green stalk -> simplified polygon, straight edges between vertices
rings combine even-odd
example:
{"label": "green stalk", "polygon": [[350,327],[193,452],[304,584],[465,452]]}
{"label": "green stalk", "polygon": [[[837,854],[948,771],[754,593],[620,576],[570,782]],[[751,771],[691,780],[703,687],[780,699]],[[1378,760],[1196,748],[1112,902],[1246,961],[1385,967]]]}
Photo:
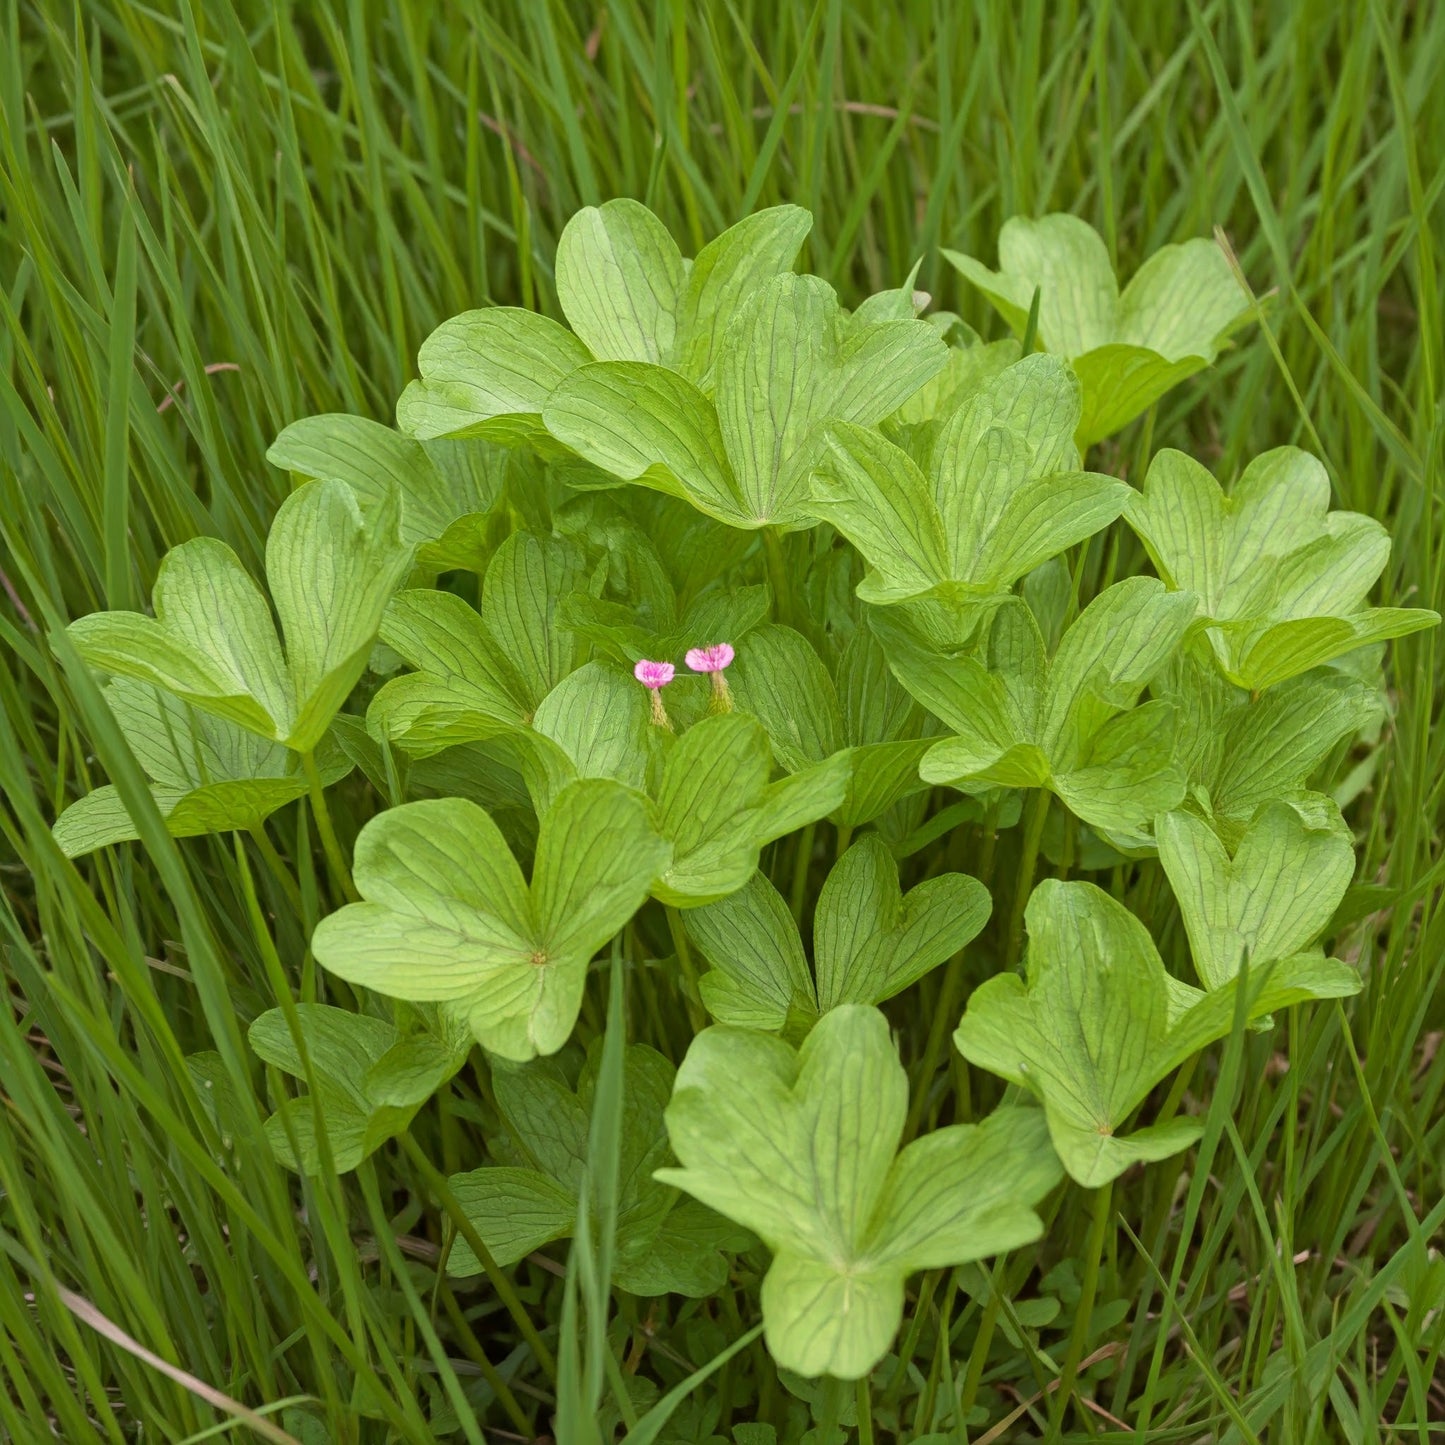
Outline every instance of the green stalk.
{"label": "green stalk", "polygon": [[989,1277],[990,1295],[984,1306],[961,1388],[958,1418],[965,1419],[973,1407],[982,1378],[1000,1310],[1003,1266],[1003,1262],[1000,1258]]}
{"label": "green stalk", "polygon": [[866,1374],[857,1381],[856,1392],[856,1407],[859,1445],[874,1445],[874,1437],[871,1395],[869,1378]]}
{"label": "green stalk", "polygon": [[684,1004],[694,1033],[699,1032],[706,1026],[706,1015],[700,1002],[699,978],[692,957],[679,910],[668,904],[665,910],[670,933],[684,980]]}
{"label": "green stalk", "polygon": [[309,797],[329,869],[334,882],[348,901],[354,902],[359,900],[325,800],[323,785],[312,750],[301,754],[304,773],[308,783]]}
{"label": "green stalk", "polygon": [[[1111,1216],[1112,1181],[1092,1191],[1090,1225],[1086,1243],[1085,1264],[1080,1297],[1066,1351],[1064,1363],[1055,1397],[1052,1415],[1055,1426],[1060,1426],[1075,1389],[1078,1372],[1088,1337],[1099,1278],[1104,1242]],[[1085,1414],[1083,1418],[1091,1428],[1093,1421]]]}
{"label": "green stalk", "polygon": [[806,900],[808,880],[816,836],[816,822],[809,822],[799,834],[789,898],[791,912],[795,920],[801,925],[803,909]]}
{"label": "green stalk", "polygon": [[305,912],[299,886],[266,833],[264,824],[258,824],[250,830],[250,834],[274,880],[281,889],[298,919],[305,922]]}
{"label": "green stalk", "polygon": [[773,594],[774,609],[777,620],[782,625],[791,626],[793,621],[792,590],[783,550],[782,534],[777,528],[769,526],[762,529],[768,580]]}
{"label": "green stalk", "polygon": [[531,1425],[511,1389],[490,1361],[467,1320],[453,1292],[441,1274],[439,1292],[440,1301],[463,1352],[476,1365],[510,1420],[525,1437],[530,1439],[534,1433]]}
{"label": "green stalk", "polygon": [[512,1284],[495,1261],[472,1222],[460,1205],[446,1179],[434,1166],[409,1132],[403,1132],[399,1137],[403,1150],[437,1196],[449,1218],[473,1251],[502,1303],[550,1381],[556,1384],[556,1361],[534,1326]]}
{"label": "green stalk", "polygon": [[1022,852],[1016,881],[1008,927],[1005,961],[1005,968],[1010,971],[1016,969],[1021,953],[1025,909],[1032,890],[1043,831],[1049,808],[1050,794],[1046,789],[1038,788],[1030,799],[1026,816]]}
{"label": "green stalk", "polygon": [[931,1083],[942,1061],[948,1035],[959,1009],[965,951],[960,949],[948,962],[932,1018],[917,1087],[911,1100],[903,1137],[905,1141],[916,1137],[922,1122]]}

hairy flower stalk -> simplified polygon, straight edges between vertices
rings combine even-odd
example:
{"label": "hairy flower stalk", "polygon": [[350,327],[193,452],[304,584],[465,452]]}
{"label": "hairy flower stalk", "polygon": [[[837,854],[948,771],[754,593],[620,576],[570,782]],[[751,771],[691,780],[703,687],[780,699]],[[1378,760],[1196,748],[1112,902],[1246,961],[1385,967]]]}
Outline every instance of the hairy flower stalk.
{"label": "hairy flower stalk", "polygon": [[673,680],[676,667],[671,663],[643,659],[634,665],[634,677],[651,692],[651,719],[654,724],[670,732],[674,729],[662,703],[660,694],[661,688]]}
{"label": "hairy flower stalk", "polygon": [[734,704],[730,689],[724,674],[725,670],[734,660],[735,653],[731,644],[725,642],[688,650],[685,658],[687,665],[692,671],[711,675],[712,693],[709,705],[709,712],[715,714],[732,712]]}

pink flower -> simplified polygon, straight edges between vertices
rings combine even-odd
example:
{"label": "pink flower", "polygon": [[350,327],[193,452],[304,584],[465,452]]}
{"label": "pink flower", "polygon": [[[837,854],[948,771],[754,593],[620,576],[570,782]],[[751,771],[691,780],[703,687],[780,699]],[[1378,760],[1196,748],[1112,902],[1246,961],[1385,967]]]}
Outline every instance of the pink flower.
{"label": "pink flower", "polygon": [[651,692],[651,719],[653,724],[670,732],[674,729],[661,701],[660,690],[674,679],[675,671],[674,663],[662,661],[643,660],[638,661],[634,667],[634,677]]}
{"label": "pink flower", "polygon": [[634,668],[634,677],[645,686],[655,692],[673,680],[676,670],[672,662],[643,660],[637,661]]}
{"label": "pink flower", "polygon": [[733,646],[725,641],[704,647],[689,649],[686,654],[686,663],[694,672],[711,674],[712,694],[708,707],[711,713],[724,713],[732,711],[734,704],[728,684],[723,674],[726,668],[733,662],[735,654]]}
{"label": "pink flower", "polygon": [[686,662],[688,667],[695,672],[704,673],[720,673],[732,663],[735,655],[733,647],[729,643],[723,642],[704,647],[689,649],[686,654]]}

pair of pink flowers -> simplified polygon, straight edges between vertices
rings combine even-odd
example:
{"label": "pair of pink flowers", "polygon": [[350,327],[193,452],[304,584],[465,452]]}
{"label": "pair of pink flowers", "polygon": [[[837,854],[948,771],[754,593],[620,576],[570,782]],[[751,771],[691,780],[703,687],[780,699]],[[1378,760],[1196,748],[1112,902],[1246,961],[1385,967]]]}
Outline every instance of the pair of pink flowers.
{"label": "pair of pink flowers", "polygon": [[[692,671],[711,675],[712,689],[709,711],[714,713],[731,712],[733,705],[730,689],[723,674],[735,657],[733,645],[725,642],[688,650],[685,656],[686,664]],[[653,723],[670,731],[672,726],[661,700],[661,688],[671,682],[676,674],[672,662],[645,660],[635,663],[634,675],[651,693]]]}

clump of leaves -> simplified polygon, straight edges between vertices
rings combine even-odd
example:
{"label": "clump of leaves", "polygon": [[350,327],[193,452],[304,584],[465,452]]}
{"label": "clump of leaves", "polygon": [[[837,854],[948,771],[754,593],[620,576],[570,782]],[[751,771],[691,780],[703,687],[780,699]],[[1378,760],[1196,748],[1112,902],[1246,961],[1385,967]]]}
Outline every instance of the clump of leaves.
{"label": "clump of leaves", "polygon": [[122,611],[96,613],[72,623],[68,631],[83,659],[102,672],[150,684],[180,700],[302,754],[313,752],[365,669],[387,600],[407,572],[412,556],[400,537],[401,498],[394,493],[365,515],[353,489],[334,480],[301,487],[279,508],[266,544],[266,571],[281,637],[264,594],[228,545],[201,537],[172,549],[161,564],[152,597],[154,616]]}
{"label": "clump of leaves", "polygon": [[716,1025],[696,1037],[679,1072],[666,1123],[681,1166],[658,1175],[757,1233],[775,1253],[761,1292],[769,1348],[780,1364],[805,1375],[863,1376],[882,1358],[901,1320],[904,1280],[914,1271],[958,1264],[1033,1241],[1044,1227],[1032,1207],[1058,1179],[1058,1168],[1036,1111],[998,1110],[985,1123],[944,1128],[899,1149],[907,1107],[907,1080],[881,1013],[852,1003],[826,1013],[797,1052],[771,1035]]}
{"label": "clump of leaves", "polygon": [[446,1003],[463,1017],[478,1041],[506,1059],[523,1059],[554,1052],[569,1039],[578,1014],[588,960],[637,910],[669,856],[668,846],[654,833],[641,800],[612,782],[589,779],[566,788],[542,819],[530,884],[490,815],[465,799],[439,799],[408,804],[376,816],[358,837],[354,875],[364,901],[348,905],[319,924],[311,944],[320,963],[339,976],[407,1001]]}
{"label": "clump of leaves", "polygon": [[1179,451],[1160,451],[1148,470],[1142,494],[1131,499],[1125,515],[1167,585],[1194,594],[1202,634],[1222,674],[1237,686],[1258,692],[1367,646],[1439,624],[1439,615],[1426,609],[1369,608],[1365,599],[1388,561],[1391,540],[1383,525],[1361,514],[1329,511],[1330,483],[1322,463],[1296,448],[1279,448],[1251,461],[1227,496],[1208,470]]}
{"label": "clump of leaves", "polygon": [[446,1008],[431,1010],[429,1015],[415,1009],[404,1027],[345,1009],[301,1002],[291,1009],[273,1008],[255,1019],[247,1033],[251,1047],[265,1063],[313,1086],[306,1094],[286,1100],[265,1126],[277,1155],[289,1166],[313,1175],[321,1172],[325,1156],[316,1125],[323,1127],[331,1167],[341,1174],[352,1170],[389,1139],[404,1131],[419,1109],[463,1065],[471,1042],[463,1021]]}
{"label": "clump of leaves", "polygon": [[1147,930],[1127,909],[1092,884],[1044,880],[1034,891],[1025,910],[1028,932],[1027,981],[1008,973],[989,978],[973,992],[954,1041],[967,1060],[1027,1090],[1042,1102],[1051,1138],[1065,1169],[1080,1184],[1091,1187],[1108,1183],[1135,1162],[1162,1159],[1194,1143],[1203,1125],[1196,1119],[1181,1117],[1121,1133],[1150,1090],[1193,1054],[1230,1032],[1238,1008],[1246,1021],[1301,1000],[1346,996],[1359,990],[1358,976],[1346,966],[1298,954],[1262,970],[1244,998],[1236,1001],[1233,973],[1205,993],[1169,975]]}
{"label": "clump of leaves", "polygon": [[[686,261],[658,220],[632,200],[580,211],[560,238],[556,293],[569,324],[505,307],[444,322],[425,345],[393,429],[363,417],[311,417],[286,429],[270,452],[301,483],[277,513],[266,548],[267,597],[231,550],[205,537],[174,548],[160,566],[152,613],[99,613],[70,624],[78,653],[106,679],[104,694],[176,837],[239,831],[312,936],[295,979],[237,986],[255,1054],[274,1070],[268,1134],[279,1159],[308,1175],[347,1172],[396,1139],[427,1177],[415,1223],[459,1279],[486,1269],[525,1349],[488,1386],[506,1391],[528,1353],[549,1372],[552,1358],[519,1297],[498,1273],[571,1239],[562,1291],[558,1415],[601,1420],[604,1383],[621,1418],[678,1408],[676,1361],[712,1359],[771,1391],[776,1365],[737,1353],[761,1313],[768,1351],[820,1425],[843,1414],[828,1382],[865,1381],[898,1334],[909,1275],[1028,1249],[1045,1233],[1036,1205],[1065,1175],[1089,1188],[1189,1147],[1201,1120],[1183,1086],[1160,1087],[1235,1032],[1287,1005],[1349,996],[1355,968],[1326,955],[1356,864],[1343,812],[1371,766],[1386,710],[1379,644],[1437,621],[1434,612],[1369,606],[1389,540],[1370,519],[1331,511],[1321,463],[1292,448],[1254,460],[1228,490],[1177,451],[1155,457],[1142,489],[1083,467],[1082,452],[1208,362],[1249,311],[1220,251],[1201,240],[1165,248],[1119,293],[1100,240],[1068,216],[1009,223],[998,273],[952,258],[1046,355],[981,341],[956,316],[925,314],[911,281],[846,310],[826,282],[791,271],[808,216],[791,206],[745,219]],[[74,800],[54,826],[72,856],[137,836],[113,788]],[[326,869],[289,874],[271,840],[281,810],[306,799]],[[1139,537],[1157,576],[1119,576],[1119,519]],[[1070,1208],[1049,1209],[1049,1251],[1068,1250]],[[608,1329],[634,1332],[626,1368],[611,1373]],[[1064,1352],[1076,1362],[1089,1332],[1083,1307]],[[1035,873],[1090,870],[1110,889]],[[912,1388],[911,1358],[889,1367],[898,1390]]]}
{"label": "clump of leaves", "polygon": [[728,898],[688,914],[686,932],[716,967],[699,981],[703,1001],[717,1022],[774,1031],[806,1029],[818,1015],[846,1004],[879,1004],[895,996],[969,943],[984,927],[992,905],[987,891],[977,880],[957,873],[934,876],[904,894],[900,890],[897,865],[876,833],[857,841],[834,866],[819,893],[813,925],[815,972],[809,970],[799,929],[780,894],[762,874],[754,874],[747,886]]}
{"label": "clump of leaves", "polygon": [[1024,336],[1037,293],[1038,341],[1046,351],[1066,359],[1082,385],[1085,406],[1076,431],[1082,449],[1121,429],[1181,381],[1212,364],[1232,333],[1253,317],[1254,305],[1235,277],[1221,248],[1201,238],[1163,247],[1146,261],[1121,292],[1103,239],[1080,217],[1056,213],[1034,220],[1018,217],[1007,220],[998,237],[999,269],[994,272],[970,256],[945,249],[944,256],[987,297],[1017,334]]}

